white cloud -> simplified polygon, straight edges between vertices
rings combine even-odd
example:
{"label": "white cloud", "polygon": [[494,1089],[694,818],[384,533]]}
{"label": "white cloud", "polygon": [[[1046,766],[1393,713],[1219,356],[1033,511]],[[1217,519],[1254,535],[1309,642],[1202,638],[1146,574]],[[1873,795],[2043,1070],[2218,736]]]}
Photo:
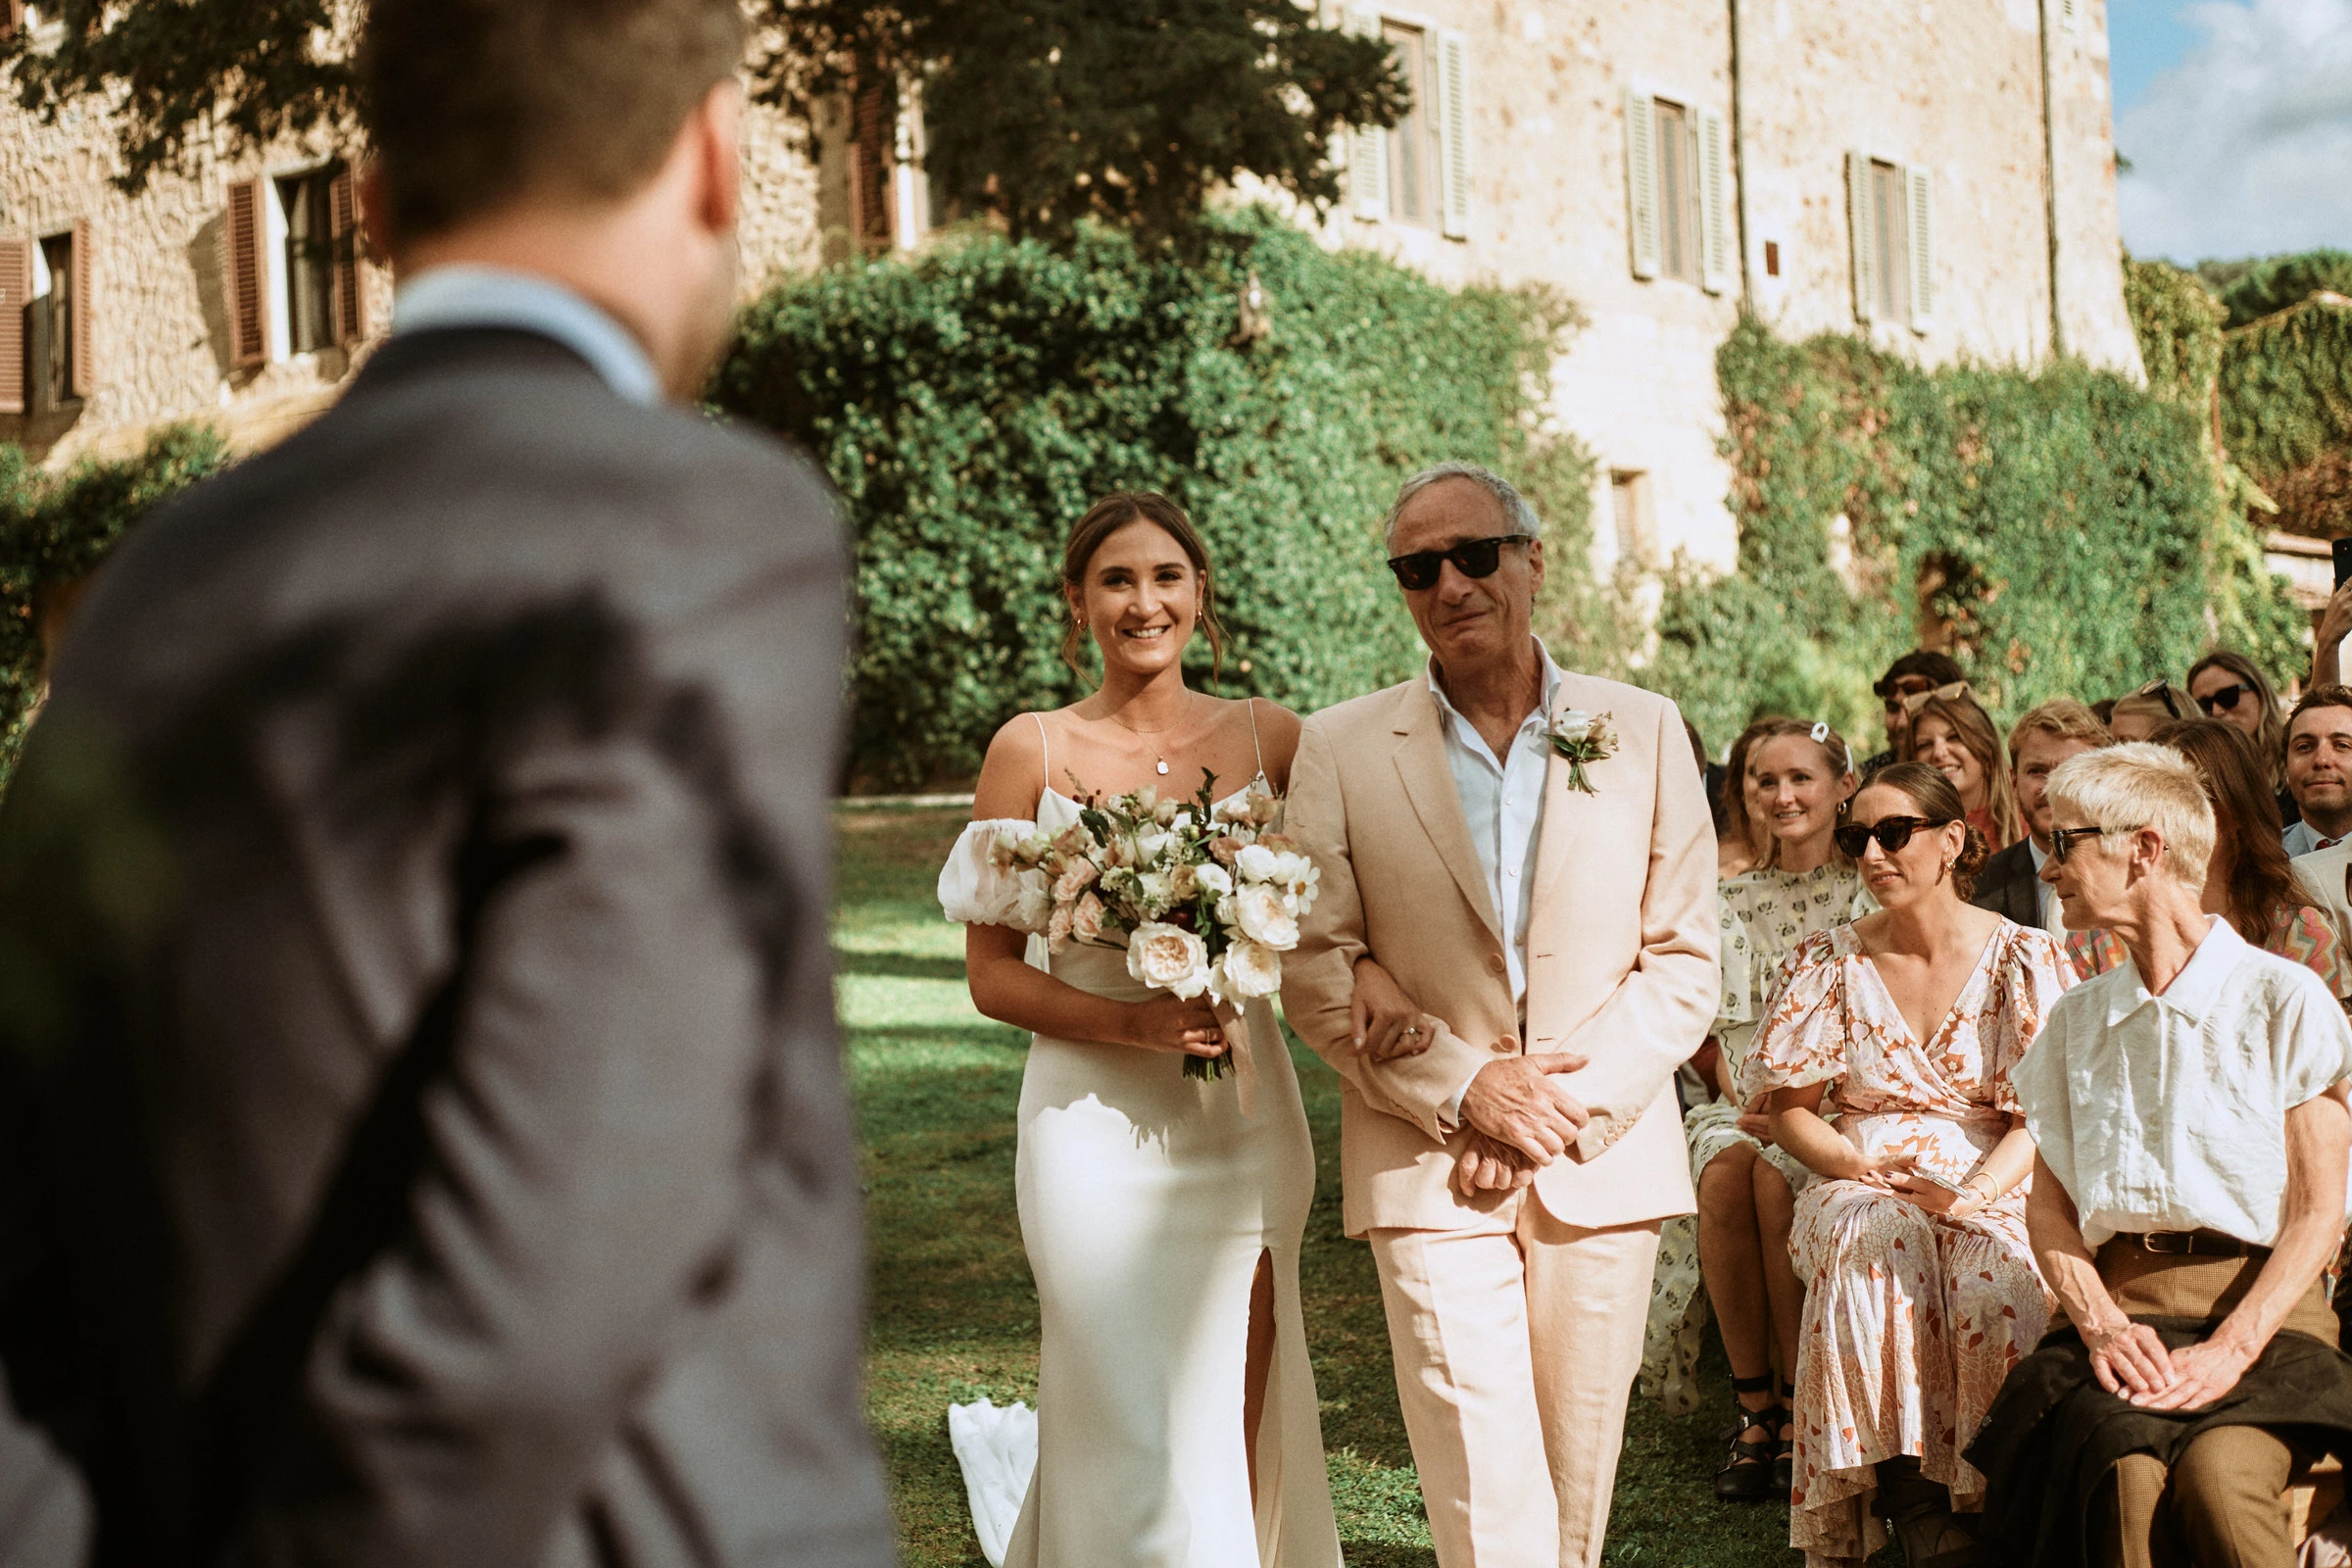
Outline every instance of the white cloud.
{"label": "white cloud", "polygon": [[2325,245],[2352,248],[2352,0],[2204,0],[2184,13],[2201,39],[2180,63],[2156,77],[2117,126],[2117,146],[2135,166],[2119,186],[2124,238],[2134,254],[2187,261],[2296,250]]}

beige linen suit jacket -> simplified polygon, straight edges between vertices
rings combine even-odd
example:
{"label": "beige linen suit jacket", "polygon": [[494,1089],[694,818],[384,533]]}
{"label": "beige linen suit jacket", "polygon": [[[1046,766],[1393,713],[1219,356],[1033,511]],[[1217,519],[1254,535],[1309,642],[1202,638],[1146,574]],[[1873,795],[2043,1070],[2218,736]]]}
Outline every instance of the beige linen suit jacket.
{"label": "beige linen suit jacket", "polygon": [[[1320,867],[1320,893],[1285,964],[1285,1013],[1301,1038],[1342,1075],[1345,1224],[1351,1237],[1382,1228],[1452,1229],[1505,1200],[1501,1193],[1463,1198],[1450,1180],[1466,1130],[1446,1131],[1440,1109],[1513,1036],[1529,1054],[1582,1053],[1590,1061],[1564,1080],[1592,1115],[1578,1145],[1539,1173],[1534,1189],[1554,1218],[1586,1229],[1631,1224],[1692,1212],[1693,1197],[1672,1074],[1702,1042],[1716,1010],[1720,984],[1712,823],[1679,712],[1669,700],[1632,686],[1569,672],[1553,708],[1611,712],[1621,742],[1615,756],[1586,767],[1594,794],[1569,788],[1570,764],[1555,756],[1548,765],[1527,941],[1526,1030],[1516,1016],[1499,926],[1446,759],[1440,710],[1424,676],[1332,708],[1306,720],[1292,774],[1285,825]],[[1386,967],[1420,1007],[1443,1023],[1427,1052],[1384,1063],[1353,1053],[1349,1012],[1355,959],[1368,955]]]}

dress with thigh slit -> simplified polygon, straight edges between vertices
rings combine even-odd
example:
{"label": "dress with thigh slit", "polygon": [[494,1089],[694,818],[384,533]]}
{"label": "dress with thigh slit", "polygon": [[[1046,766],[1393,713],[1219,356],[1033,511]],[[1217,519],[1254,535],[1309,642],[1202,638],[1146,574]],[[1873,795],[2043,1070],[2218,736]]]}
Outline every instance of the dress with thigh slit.
{"label": "dress with thigh slit", "polygon": [[[1268,1002],[1250,1003],[1254,1081],[1246,1110],[1240,1076],[1186,1078],[1180,1056],[1111,1044],[1033,1036],[1019,1102],[1016,1188],[1019,1219],[1041,1304],[1037,1464],[1005,1555],[1006,1568],[1332,1568],[1341,1564],[1299,1299],[1298,1252],[1314,1188],[1313,1151],[1295,1073]],[[969,826],[940,879],[950,918],[1005,925],[1018,893],[988,863],[988,846],[1001,820]],[[1273,1351],[1257,1444],[1254,1508],[1243,1434],[1250,1295],[1261,1256],[1269,1257],[1274,1296]],[[1123,951],[1072,944],[1051,958],[1033,938],[1029,960],[1079,990],[1127,1002],[1156,994],[1128,974]],[[1077,804],[1048,788],[1040,799],[1036,825],[1055,833],[1077,821]]]}

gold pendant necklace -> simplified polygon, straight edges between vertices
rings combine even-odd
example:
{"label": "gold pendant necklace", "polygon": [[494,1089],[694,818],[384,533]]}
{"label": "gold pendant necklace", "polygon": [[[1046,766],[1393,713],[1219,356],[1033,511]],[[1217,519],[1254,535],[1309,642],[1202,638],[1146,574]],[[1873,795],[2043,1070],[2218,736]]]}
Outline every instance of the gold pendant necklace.
{"label": "gold pendant necklace", "polygon": [[[1107,715],[1122,728],[1141,738],[1165,734],[1178,727],[1183,722],[1181,717],[1174,723],[1159,730],[1140,731],[1113,712]],[[1155,774],[1162,776],[1168,775],[1170,768],[1163,751],[1152,746],[1155,760]]]}

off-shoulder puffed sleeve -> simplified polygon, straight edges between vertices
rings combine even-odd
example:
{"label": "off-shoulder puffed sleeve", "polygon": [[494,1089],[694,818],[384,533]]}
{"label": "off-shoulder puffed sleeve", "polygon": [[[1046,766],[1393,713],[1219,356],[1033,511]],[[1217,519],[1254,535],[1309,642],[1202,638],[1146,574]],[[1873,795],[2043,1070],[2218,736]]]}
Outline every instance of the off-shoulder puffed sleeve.
{"label": "off-shoulder puffed sleeve", "polygon": [[[939,875],[938,896],[947,919],[960,923],[998,925],[1032,934],[1044,928],[1044,916],[1050,911],[1043,872],[1016,873],[993,864],[991,850],[1001,829],[1025,835],[1033,831],[1036,824],[1023,819],[984,819],[971,822],[959,836]],[[1037,884],[1026,888],[1025,880]]]}
{"label": "off-shoulder puffed sleeve", "polygon": [[1743,1099],[1786,1088],[1803,1088],[1840,1078],[1846,1071],[1847,1013],[1843,962],[1835,950],[1834,930],[1809,937],[1789,957],[1744,1061],[1740,1087]]}
{"label": "off-shoulder puffed sleeve", "polygon": [[2076,966],[2065,947],[2046,931],[2014,925],[2000,934],[2009,945],[1994,978],[1994,994],[1978,1029],[1992,1105],[2006,1114],[2024,1113],[2012,1080],[2012,1071],[2038,1036],[2057,1000],[2078,981]]}

